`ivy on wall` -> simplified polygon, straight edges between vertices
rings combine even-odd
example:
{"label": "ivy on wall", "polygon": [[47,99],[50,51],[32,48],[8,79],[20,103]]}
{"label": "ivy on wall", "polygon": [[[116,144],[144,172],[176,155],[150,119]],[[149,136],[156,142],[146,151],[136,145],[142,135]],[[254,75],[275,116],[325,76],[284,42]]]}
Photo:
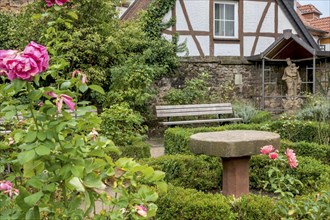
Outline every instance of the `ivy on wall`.
{"label": "ivy on wall", "polygon": [[164,17],[175,5],[176,0],[153,0],[145,13],[142,17],[143,29],[147,34],[150,38],[160,38],[162,30],[164,30],[174,25],[176,19],[172,18],[167,22],[166,23],[162,22]]}

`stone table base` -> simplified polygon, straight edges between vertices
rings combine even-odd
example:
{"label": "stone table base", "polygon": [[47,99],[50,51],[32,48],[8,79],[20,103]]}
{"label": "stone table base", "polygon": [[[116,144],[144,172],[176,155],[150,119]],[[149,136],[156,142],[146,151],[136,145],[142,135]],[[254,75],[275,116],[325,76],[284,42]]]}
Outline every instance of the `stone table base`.
{"label": "stone table base", "polygon": [[223,170],[222,182],[223,184],[222,193],[225,195],[234,195],[237,197],[239,197],[245,194],[249,194],[249,164],[250,156],[246,156],[244,157],[226,158],[222,158]]}

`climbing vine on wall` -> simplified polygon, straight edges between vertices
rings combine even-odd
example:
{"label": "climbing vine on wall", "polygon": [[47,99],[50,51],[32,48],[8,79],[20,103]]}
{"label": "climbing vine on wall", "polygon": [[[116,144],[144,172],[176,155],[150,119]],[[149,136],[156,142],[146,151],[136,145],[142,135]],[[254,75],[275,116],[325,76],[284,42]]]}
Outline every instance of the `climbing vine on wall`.
{"label": "climbing vine on wall", "polygon": [[150,5],[147,10],[145,14],[143,14],[142,18],[143,28],[144,30],[150,38],[159,38],[161,35],[161,31],[166,29],[170,27],[175,24],[175,19],[171,18],[168,22],[164,23],[163,20],[164,17],[175,5],[176,0],[154,0]]}

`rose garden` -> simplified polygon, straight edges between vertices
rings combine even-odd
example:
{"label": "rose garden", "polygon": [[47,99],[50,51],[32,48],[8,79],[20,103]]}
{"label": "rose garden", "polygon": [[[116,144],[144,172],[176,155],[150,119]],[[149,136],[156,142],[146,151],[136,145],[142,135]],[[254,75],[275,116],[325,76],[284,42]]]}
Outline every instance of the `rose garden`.
{"label": "rose garden", "polygon": [[[158,33],[160,27],[151,10],[144,13],[138,21],[120,23],[115,7],[119,2],[112,0],[41,0],[29,5],[17,15],[1,13],[0,36],[0,73],[1,77],[0,94],[1,103],[0,176],[0,219],[245,219],[330,219],[330,102],[323,96],[313,97],[294,115],[272,115],[268,112],[256,110],[253,106],[237,99],[234,107],[236,115],[243,118],[243,122],[223,125],[163,127],[159,126],[153,108],[157,91],[153,83],[163,76],[174,77],[176,68],[179,64],[176,52],[181,47],[162,38]],[[281,138],[279,146],[268,145],[258,146],[259,155],[252,155],[249,164],[249,183],[250,193],[238,197],[222,194],[222,158],[211,156],[194,154],[190,145],[190,136],[204,132],[218,132],[231,130],[252,130],[278,133]],[[215,94],[207,95],[206,75],[186,81],[183,89],[171,89],[164,97],[165,104],[178,104],[212,102]],[[154,131],[159,132],[164,139],[165,156],[150,158],[150,146],[145,142]],[[154,27],[150,27],[150,21],[155,22]]]}

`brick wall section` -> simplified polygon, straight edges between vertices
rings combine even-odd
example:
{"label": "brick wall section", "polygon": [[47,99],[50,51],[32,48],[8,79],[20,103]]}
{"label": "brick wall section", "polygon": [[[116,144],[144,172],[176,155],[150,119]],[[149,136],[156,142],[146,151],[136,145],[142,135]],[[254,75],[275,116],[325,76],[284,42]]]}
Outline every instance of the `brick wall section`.
{"label": "brick wall section", "polygon": [[0,0],[0,10],[3,11],[7,11],[14,12],[19,11],[20,7],[21,7],[29,3],[36,1],[37,0]]}

